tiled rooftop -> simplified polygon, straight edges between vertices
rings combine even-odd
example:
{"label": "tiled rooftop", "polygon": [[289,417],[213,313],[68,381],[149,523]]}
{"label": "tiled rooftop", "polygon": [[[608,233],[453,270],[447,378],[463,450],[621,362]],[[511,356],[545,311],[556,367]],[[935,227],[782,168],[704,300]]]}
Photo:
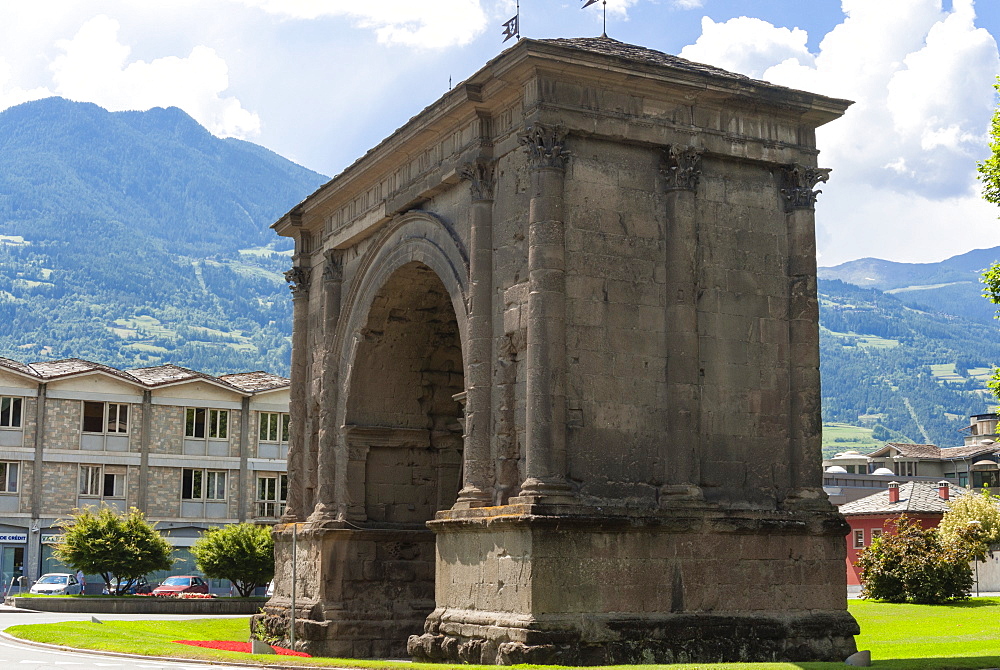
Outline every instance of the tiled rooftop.
{"label": "tiled rooftop", "polygon": [[169,364],[167,365],[129,370],[127,372],[142,381],[144,385],[154,387],[197,379],[201,379],[216,383],[226,383],[220,381],[221,378],[197,371]]}
{"label": "tiled rooftop", "polygon": [[896,513],[942,513],[950,509],[950,500],[970,492],[968,489],[956,486],[950,486],[949,500],[944,500],[940,497],[938,485],[922,482],[907,482],[899,486],[899,502],[889,503],[889,491],[885,490],[840,506],[841,514],[850,515]]}
{"label": "tiled rooftop", "polygon": [[257,371],[253,372],[238,373],[222,375],[218,378],[246,392],[258,392],[267,391],[283,387],[289,385],[289,380],[285,378],[262,371]]}
{"label": "tiled rooftop", "polygon": [[7,368],[26,375],[37,376],[27,365],[11,359],[0,357],[0,368]]}
{"label": "tiled rooftop", "polygon": [[868,454],[868,458],[877,458],[887,455],[891,449],[895,449],[899,454],[905,457],[936,460],[973,457],[981,454],[994,453],[999,447],[995,444],[985,444],[946,448],[941,448],[935,445],[929,444],[887,443],[884,446]]}
{"label": "tiled rooftop", "polygon": [[83,373],[98,371],[114,376],[141,387],[154,388],[170,384],[196,380],[202,380],[227,387],[238,393],[252,394],[287,387],[290,383],[289,379],[261,371],[239,373],[217,376],[173,365],[166,365],[122,371],[102,364],[75,358],[53,361],[39,362],[28,365],[9,359],[0,357],[0,368],[6,368],[42,381],[56,379]]}
{"label": "tiled rooftop", "polygon": [[83,372],[100,371],[132,382],[136,381],[134,377],[117,369],[98,363],[76,358],[53,361],[32,363],[29,366],[39,378],[52,379],[78,374]]}
{"label": "tiled rooftop", "polygon": [[999,445],[993,444],[988,445],[984,444],[957,447],[945,448],[940,448],[940,456],[942,459],[963,458],[968,458],[977,456],[981,454],[988,454],[997,451]]}
{"label": "tiled rooftop", "polygon": [[612,38],[602,36],[590,38],[555,38],[534,40],[538,42],[557,45],[606,55],[634,62],[642,62],[654,65],[670,67],[729,79],[746,83],[762,84],[770,87],[781,88],[770,83],[752,79],[744,75],[727,71],[716,67],[691,61],[669,54],[648,48],[619,41]]}

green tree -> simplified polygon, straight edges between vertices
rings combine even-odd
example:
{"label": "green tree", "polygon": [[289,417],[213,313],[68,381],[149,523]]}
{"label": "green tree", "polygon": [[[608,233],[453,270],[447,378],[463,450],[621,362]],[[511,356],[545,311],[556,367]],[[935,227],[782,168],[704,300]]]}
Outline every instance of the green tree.
{"label": "green tree", "polygon": [[1000,544],[1000,496],[992,495],[986,487],[980,492],[971,491],[959,497],[952,502],[949,511],[945,513],[938,527],[942,539],[949,542],[966,542],[969,551],[977,560],[984,561],[991,545]]}
{"label": "green tree", "polygon": [[139,577],[150,572],[169,569],[173,562],[171,545],[145,519],[144,515],[133,507],[126,513],[120,513],[106,505],[99,508],[88,507],[74,512],[68,520],[61,521],[62,537],[55,549],[55,556],[70,567],[88,574],[101,574],[110,594],[126,594]]}
{"label": "green tree", "polygon": [[270,527],[248,523],[241,523],[208,530],[194,545],[191,549],[199,569],[208,577],[229,580],[235,585],[240,595],[244,597],[249,596],[256,587],[267,583],[274,576],[274,544]]}
{"label": "green tree", "polygon": [[[985,200],[993,204],[1000,205],[1000,103],[993,112],[990,130],[989,157],[977,163],[978,177],[983,184],[982,195]],[[982,295],[995,304],[1000,304],[1000,263],[994,263],[982,273],[982,281],[985,287]],[[1000,401],[1000,368],[994,367],[992,379],[988,382],[989,388],[996,398]],[[994,89],[1000,94],[1000,77],[998,77],[998,83],[994,85]]]}
{"label": "green tree", "polygon": [[950,601],[968,599],[972,587],[973,579],[967,542],[942,541],[936,529],[926,529],[904,515],[892,522],[894,530],[874,540],[869,547],[862,551],[856,564],[861,568],[862,598],[882,600],[895,603],[909,602],[923,604],[939,604]]}
{"label": "green tree", "polygon": [[[998,105],[993,114],[990,131],[989,156],[984,160],[976,164],[979,174],[979,179],[983,184],[983,198],[993,204],[1000,205],[1000,105]],[[1000,76],[993,88],[1000,94]]]}

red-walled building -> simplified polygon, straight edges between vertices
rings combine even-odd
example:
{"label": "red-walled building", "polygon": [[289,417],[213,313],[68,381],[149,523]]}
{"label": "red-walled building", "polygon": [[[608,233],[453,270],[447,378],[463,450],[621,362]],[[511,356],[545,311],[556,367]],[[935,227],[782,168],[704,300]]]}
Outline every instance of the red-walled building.
{"label": "red-walled building", "polygon": [[949,509],[950,500],[957,496],[965,494],[968,490],[942,481],[935,485],[915,481],[902,484],[891,482],[888,489],[843,505],[839,508],[852,528],[847,538],[847,587],[860,587],[857,569],[854,565],[861,550],[870,545],[873,539],[883,532],[890,532],[891,526],[886,525],[889,520],[904,515],[918,521],[923,528],[936,528],[944,513]]}

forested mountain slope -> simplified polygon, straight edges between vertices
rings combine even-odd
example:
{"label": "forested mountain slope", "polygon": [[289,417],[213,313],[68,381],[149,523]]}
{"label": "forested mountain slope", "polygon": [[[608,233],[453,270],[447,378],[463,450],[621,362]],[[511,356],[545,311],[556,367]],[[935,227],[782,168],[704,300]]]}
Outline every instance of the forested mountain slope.
{"label": "forested mountain slope", "polygon": [[[839,422],[876,427],[875,439],[934,443],[944,447],[962,444],[960,429],[967,425],[968,415],[990,411],[995,402],[984,385],[991,366],[1000,363],[1000,329],[995,321],[975,322],[945,312],[903,304],[899,294],[888,294],[874,288],[863,288],[837,280],[820,280],[821,365],[824,422]],[[974,299],[993,309],[985,299],[978,296]]]}
{"label": "forested mountain slope", "polygon": [[902,263],[872,258],[864,258],[832,267],[819,269],[819,279],[838,279],[860,287],[875,288],[895,296],[905,304],[924,309],[928,308],[982,323],[993,324],[996,307],[982,297],[981,271],[1000,259],[1000,247],[974,250],[936,263]]}
{"label": "forested mountain slope", "polygon": [[[290,265],[290,247],[267,226],[327,179],[251,143],[216,138],[177,108],[112,114],[94,105],[52,98],[19,105],[0,113],[0,355],[27,362],[77,356],[120,367],[173,363],[214,373],[259,369],[287,375],[292,304],[282,274]],[[988,411],[992,401],[984,392],[988,367],[1000,363],[1000,333],[992,305],[979,296],[978,271],[1000,256],[996,249],[974,251],[937,264],[902,264],[868,258],[821,271],[821,352],[825,420],[876,428],[877,437],[959,445],[967,414]]]}
{"label": "forested mountain slope", "polygon": [[50,98],[17,106],[0,113],[0,355],[26,361],[76,356],[122,367],[170,362],[214,373],[261,368],[287,374],[291,307],[282,273],[290,265],[288,247],[267,226],[327,179],[254,144],[215,137],[178,108],[111,113],[92,104]]}

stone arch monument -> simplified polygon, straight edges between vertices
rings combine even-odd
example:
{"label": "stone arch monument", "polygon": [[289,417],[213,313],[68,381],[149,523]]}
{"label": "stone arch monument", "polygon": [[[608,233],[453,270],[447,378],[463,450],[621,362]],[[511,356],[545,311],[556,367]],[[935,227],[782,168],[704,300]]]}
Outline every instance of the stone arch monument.
{"label": "stone arch monument", "polygon": [[840,116],[851,103],[776,86],[607,38],[520,41],[410,121],[274,224],[278,234],[294,237],[292,410],[287,511],[277,529],[277,591],[261,616],[271,629],[287,633],[291,609],[293,536],[296,549],[295,618],[298,647],[318,654],[498,663],[532,662],[574,664],[746,660],[840,660],[853,652],[857,625],[846,610],[844,522],[822,493],[814,214],[815,188],[830,172],[816,167],[815,128]]}

